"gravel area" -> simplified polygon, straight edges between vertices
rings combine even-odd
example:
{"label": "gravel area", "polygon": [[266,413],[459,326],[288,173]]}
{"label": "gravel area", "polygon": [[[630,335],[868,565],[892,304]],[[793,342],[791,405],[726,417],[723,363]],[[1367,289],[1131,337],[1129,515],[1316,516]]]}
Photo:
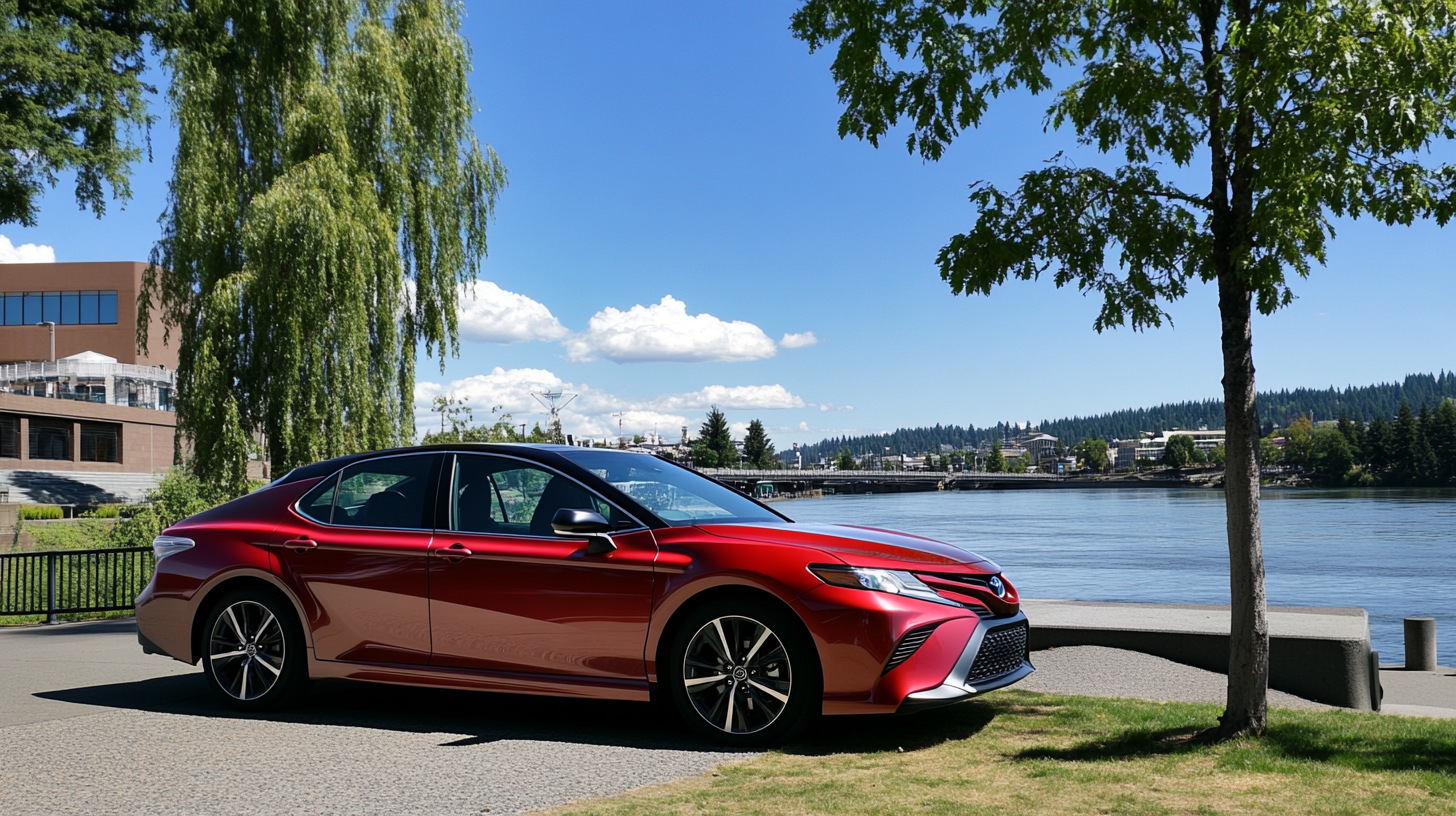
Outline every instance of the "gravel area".
{"label": "gravel area", "polygon": [[[1227,693],[1227,676],[1188,666],[1147,654],[1099,646],[1074,646],[1034,652],[1031,659],[1038,671],[1015,687],[1025,690],[1085,696],[1135,698],[1162,702],[1225,703]],[[1268,693],[1268,704],[1274,707],[1310,710],[1328,710],[1333,707],[1271,689]]]}

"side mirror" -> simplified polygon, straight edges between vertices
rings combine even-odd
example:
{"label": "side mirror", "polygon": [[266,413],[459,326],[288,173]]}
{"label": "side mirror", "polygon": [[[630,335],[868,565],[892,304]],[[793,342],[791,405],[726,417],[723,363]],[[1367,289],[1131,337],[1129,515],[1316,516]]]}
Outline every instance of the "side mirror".
{"label": "side mirror", "polygon": [[552,519],[552,528],[557,535],[568,537],[586,537],[590,540],[587,549],[587,554],[600,554],[613,551],[617,548],[608,533],[612,530],[612,526],[601,514],[591,511],[568,508],[561,508],[556,511]]}

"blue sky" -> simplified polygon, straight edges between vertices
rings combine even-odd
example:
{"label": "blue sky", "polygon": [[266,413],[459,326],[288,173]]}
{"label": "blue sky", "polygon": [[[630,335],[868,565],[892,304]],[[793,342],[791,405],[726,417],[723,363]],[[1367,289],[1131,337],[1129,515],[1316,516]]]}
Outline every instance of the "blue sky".
{"label": "blue sky", "polygon": [[[1172,307],[1174,326],[1144,333],[1092,331],[1098,301],[1044,282],[1011,284],[986,297],[953,297],[932,264],[939,247],[974,221],[966,187],[980,178],[1005,186],[1059,150],[1076,148],[1068,135],[1042,133],[1043,99],[999,99],[980,130],[964,135],[938,164],[924,164],[892,136],[880,147],[837,137],[838,107],[825,53],[812,55],[787,32],[792,3],[471,3],[464,30],[473,47],[477,137],[493,146],[511,174],[500,207],[458,359],[420,362],[421,422],[432,394],[452,392],[471,399],[478,419],[500,404],[526,422],[542,418],[527,392],[556,384],[581,395],[566,413],[568,431],[615,435],[618,411],[628,432],[657,429],[674,442],[684,419],[695,431],[709,403],[722,404],[735,424],[760,417],[778,445],[925,424],[1040,420],[1221,394],[1215,293],[1205,286]],[[1261,389],[1371,383],[1454,366],[1456,280],[1451,273],[1452,233],[1430,224],[1394,229],[1365,221],[1342,223],[1327,266],[1295,285],[1295,305],[1255,323],[1255,360]],[[52,246],[57,260],[144,260],[157,236],[175,137],[159,103],[149,161],[134,168],[134,199],[98,220],[77,210],[66,182],[48,196],[36,228],[0,227],[10,242]]]}

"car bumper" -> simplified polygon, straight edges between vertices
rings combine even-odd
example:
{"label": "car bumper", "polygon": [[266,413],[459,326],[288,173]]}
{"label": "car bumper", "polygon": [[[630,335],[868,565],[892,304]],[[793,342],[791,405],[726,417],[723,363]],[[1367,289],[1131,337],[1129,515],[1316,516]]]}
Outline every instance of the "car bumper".
{"label": "car bumper", "polygon": [[1019,612],[1012,617],[988,620],[976,628],[950,671],[939,686],[911,693],[901,703],[897,711],[905,713],[933,708],[965,701],[990,691],[1011,685],[1027,677],[1035,670],[1029,659],[1028,623],[1024,614]]}

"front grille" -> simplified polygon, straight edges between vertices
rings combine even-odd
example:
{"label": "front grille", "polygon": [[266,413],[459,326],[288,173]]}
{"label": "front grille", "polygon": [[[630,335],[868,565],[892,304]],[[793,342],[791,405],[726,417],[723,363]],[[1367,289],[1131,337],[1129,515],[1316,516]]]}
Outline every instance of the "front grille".
{"label": "front grille", "polygon": [[967,682],[974,682],[1004,675],[1019,668],[1025,660],[1028,627],[1026,622],[1020,622],[1014,625],[993,629],[985,635],[979,651],[966,678]]}
{"label": "front grille", "polygon": [[894,650],[884,670],[887,673],[902,663],[914,654],[926,641],[939,624],[933,624],[912,630],[904,636]]}

